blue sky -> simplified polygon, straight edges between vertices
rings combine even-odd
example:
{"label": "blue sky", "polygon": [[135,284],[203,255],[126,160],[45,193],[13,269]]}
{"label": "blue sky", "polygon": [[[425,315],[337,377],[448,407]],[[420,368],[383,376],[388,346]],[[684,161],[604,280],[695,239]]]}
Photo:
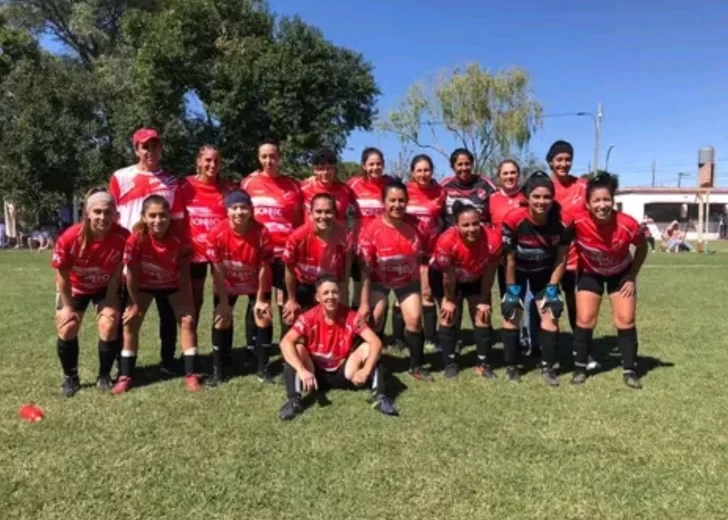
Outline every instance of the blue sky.
{"label": "blue sky", "polygon": [[[650,184],[652,159],[657,161],[657,185],[676,185],[678,172],[695,173],[698,147],[709,145],[716,148],[720,184],[728,184],[728,1],[722,0],[619,0],[612,2],[561,0],[348,0],[328,1],[270,0],[271,9],[280,14],[300,14],[304,20],[321,28],[327,39],[362,53],[374,66],[376,79],[382,92],[378,106],[382,114],[397,105],[410,84],[441,69],[476,61],[492,71],[517,64],[531,73],[534,90],[547,115],[596,110],[598,102],[604,102],[600,165],[603,166],[608,145],[614,144],[609,169],[621,174],[621,186]],[[540,157],[555,139],[568,139],[576,148],[575,167],[585,171],[594,154],[594,125],[588,117],[549,117],[529,148]],[[393,159],[400,148],[397,136],[358,132],[351,136],[344,158],[356,161],[363,146],[378,145]],[[441,174],[447,163],[438,159],[437,164]],[[683,185],[694,184],[694,178],[683,179]]]}

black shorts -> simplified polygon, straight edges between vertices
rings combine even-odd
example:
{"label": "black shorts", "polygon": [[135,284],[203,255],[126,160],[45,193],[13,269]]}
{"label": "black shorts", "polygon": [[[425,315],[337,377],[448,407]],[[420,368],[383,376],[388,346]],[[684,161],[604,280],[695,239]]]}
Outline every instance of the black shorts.
{"label": "black shorts", "polygon": [[352,382],[346,379],[345,374],[345,368],[348,358],[334,371],[327,371],[315,366],[315,374],[314,372],[319,389],[327,390],[332,389],[354,389],[355,387]]}
{"label": "black shorts", "polygon": [[207,275],[208,270],[212,275],[212,264],[208,262],[202,262],[198,263],[190,263],[190,275],[191,279],[196,280],[205,280]]}
{"label": "black shorts", "polygon": [[168,288],[164,289],[139,289],[140,292],[145,294],[152,295],[156,301],[156,299],[162,297],[168,297],[178,292],[180,288]]}
{"label": "black shorts", "polygon": [[409,296],[414,293],[421,294],[421,282],[418,280],[410,283],[402,287],[392,289],[381,284],[372,282],[371,287],[371,292],[378,292],[388,296],[391,290],[393,291],[396,299],[400,303]]}
{"label": "black shorts", "polygon": [[521,300],[524,300],[529,289],[536,300],[542,300],[546,286],[550,283],[552,272],[548,270],[531,272],[517,271],[516,272],[516,282],[520,289],[520,296]]}
{"label": "black shorts", "polygon": [[579,272],[577,280],[577,291],[586,291],[594,293],[600,296],[604,295],[605,287],[608,296],[621,290],[625,276],[627,271],[615,275],[607,276],[590,273]]}
{"label": "black shorts", "polygon": [[[445,295],[443,281],[443,273],[437,269],[431,268],[428,271],[428,277],[433,296],[435,299],[439,300],[443,299]],[[480,278],[472,282],[464,283],[457,282],[455,288],[456,298],[467,298],[480,295],[482,282]]]}
{"label": "black shorts", "polygon": [[[106,291],[100,292],[88,295],[84,294],[72,295],[72,303],[74,312],[84,312],[87,310],[89,303],[93,302],[95,310],[99,312],[101,304],[105,301],[106,295]],[[60,310],[63,306],[63,304],[59,294],[57,295],[56,302],[56,310]]]}
{"label": "black shorts", "polygon": [[567,270],[564,274],[560,285],[563,291],[566,295],[570,294],[574,294],[577,288],[577,275],[576,271],[571,271]]}
{"label": "black shorts", "polygon": [[352,280],[356,283],[361,283],[361,269],[360,262],[357,256],[355,254],[352,259],[350,272],[350,276]]}
{"label": "black shorts", "polygon": [[312,307],[317,304],[315,297],[316,291],[315,285],[311,284],[297,283],[296,290],[296,298],[297,302],[301,308],[307,309]]}
{"label": "black shorts", "polygon": [[[251,305],[254,305],[257,296],[256,294],[250,295],[232,295],[228,294],[228,303],[231,308],[234,308],[238,300],[242,296],[247,296]],[[217,294],[213,294],[213,306],[216,307],[220,303],[220,299]],[[264,293],[264,300],[270,302],[271,298],[271,293]]]}
{"label": "black shorts", "polygon": [[283,292],[284,298],[287,297],[287,294],[285,286],[285,266],[281,258],[275,258],[273,261],[271,266],[272,270],[272,286],[277,289]]}

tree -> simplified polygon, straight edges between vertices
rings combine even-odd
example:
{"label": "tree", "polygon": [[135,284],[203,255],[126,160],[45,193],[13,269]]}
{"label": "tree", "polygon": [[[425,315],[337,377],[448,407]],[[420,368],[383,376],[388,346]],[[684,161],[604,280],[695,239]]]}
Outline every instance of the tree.
{"label": "tree", "polygon": [[[451,152],[442,145],[443,130],[451,135],[460,146],[467,148],[474,154],[476,171],[488,171],[495,157],[504,157],[523,150],[541,123],[543,108],[531,92],[529,74],[520,68],[513,68],[493,74],[474,63],[462,68],[456,68],[450,72],[446,71],[411,86],[404,100],[378,124],[381,130],[397,133],[403,143],[411,143],[418,147],[432,150],[448,158]],[[428,131],[423,136],[423,127]]]}
{"label": "tree", "polygon": [[343,161],[338,164],[337,169],[337,179],[343,182],[354,176],[361,174],[362,168],[359,162],[351,161]]}

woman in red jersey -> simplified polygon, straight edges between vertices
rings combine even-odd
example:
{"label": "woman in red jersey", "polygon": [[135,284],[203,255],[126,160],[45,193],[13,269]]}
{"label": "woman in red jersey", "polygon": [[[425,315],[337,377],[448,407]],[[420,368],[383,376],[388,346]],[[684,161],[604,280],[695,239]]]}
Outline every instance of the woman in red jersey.
{"label": "woman in red jersey", "polygon": [[[280,152],[277,142],[266,139],[259,147],[258,154],[261,169],[242,180],[240,188],[251,196],[255,219],[266,227],[273,248],[272,283],[276,291],[276,303],[279,309],[279,314],[282,319],[282,307],[286,300],[285,287],[285,269],[282,258],[288,236],[304,222],[304,201],[298,182],[280,173]],[[249,304],[245,327],[249,330],[255,330],[253,309]],[[285,325],[281,323],[283,330]]]}
{"label": "woman in red jersey", "polygon": [[343,224],[337,221],[338,212],[336,202],[333,196],[326,193],[319,193],[312,198],[311,220],[300,227],[289,237],[283,257],[286,268],[286,283],[288,298],[283,310],[285,323],[291,325],[301,310],[307,310],[315,305],[315,282],[321,275],[330,275],[339,281],[341,300],[348,302],[348,284],[352,253],[351,235],[347,232]]}
{"label": "woman in red jersey", "polygon": [[[406,210],[407,214],[414,216],[418,220],[420,229],[429,244],[434,244],[443,229],[444,221],[445,192],[433,177],[434,173],[434,165],[430,157],[424,153],[413,158],[410,165],[411,180],[406,185],[409,198]],[[427,267],[423,265],[422,288],[422,296],[425,348],[431,349],[435,347],[437,324],[437,311],[427,273]],[[404,321],[399,306],[395,306],[393,310],[393,335],[397,341],[404,342]]]}
{"label": "woman in red jersey", "polygon": [[[346,183],[354,194],[360,214],[359,221],[354,227],[354,243],[359,244],[358,235],[369,223],[384,213],[385,209],[381,199],[382,190],[393,178],[383,173],[385,164],[382,152],[376,148],[368,147],[363,150],[361,157],[362,174],[348,179]],[[360,305],[361,279],[361,268],[358,258],[355,258],[352,264],[351,277],[354,283],[353,291],[352,306]]]}
{"label": "woman in red jersey", "polygon": [[120,366],[120,377],[112,390],[112,394],[122,394],[130,388],[135,367],[139,341],[139,332],[146,313],[152,301],[161,296],[167,297],[180,327],[185,373],[185,385],[189,391],[198,391],[200,387],[196,372],[197,350],[189,274],[189,265],[192,249],[183,232],[171,227],[169,202],[161,195],[150,195],[143,202],[140,221],[135,225],[127,241],[124,256],[126,271],[127,305],[123,317],[124,330]]}
{"label": "woman in red jersey", "polygon": [[366,318],[371,314],[374,330],[382,334],[389,293],[393,291],[402,311],[405,324],[405,340],[410,352],[410,373],[416,380],[431,381],[432,375],[423,368],[423,350],[421,284],[421,267],[426,261],[425,255],[428,245],[419,230],[417,220],[405,213],[408,199],[406,186],[398,181],[393,181],[383,188],[382,198],[386,209],[383,215],[374,219],[365,227],[360,236],[360,246],[362,266],[362,292],[359,313]]}
{"label": "woman in red jersey", "polygon": [[506,279],[507,287],[501,306],[504,321],[502,334],[507,371],[506,376],[510,381],[520,380],[516,366],[516,357],[518,346],[518,326],[527,287],[533,292],[541,316],[539,336],[542,350],[541,371],[545,382],[550,386],[557,386],[558,382],[553,367],[555,361],[559,327],[558,320],[563,310],[563,304],[559,290],[559,285],[566,266],[566,254],[573,237],[572,218],[553,202],[554,186],[548,175],[542,172],[536,172],[526,182],[524,189],[528,206],[518,207],[507,214],[502,224],[503,245],[506,255]]}
{"label": "woman in red jersey", "polygon": [[190,266],[190,276],[192,284],[192,294],[195,310],[195,323],[199,321],[199,313],[203,303],[205,280],[210,266],[206,255],[208,247],[207,236],[210,230],[221,221],[226,219],[226,213],[224,199],[225,194],[231,187],[224,183],[220,177],[220,171],[221,163],[219,150],[214,146],[208,144],[201,147],[198,153],[196,161],[196,175],[188,176],[180,187],[180,195],[184,202],[187,221],[187,227],[193,250]]}
{"label": "woman in red jersey", "polygon": [[[637,370],[637,359],[638,343],[635,321],[636,309],[636,289],[635,282],[648,251],[644,234],[639,222],[614,208],[614,195],[616,184],[610,175],[599,175],[588,182],[586,191],[588,214],[577,218],[574,223],[574,234],[576,247],[579,257],[579,271],[576,296],[577,308],[576,327],[574,331],[575,373],[571,383],[582,384],[586,379],[586,367],[593,331],[596,325],[600,306],[605,289],[610,299],[613,319],[617,332],[623,367],[623,380],[627,386],[638,389],[642,387]],[[630,252],[630,246],[636,246],[634,257]]]}
{"label": "woman in red jersey", "polygon": [[112,388],[110,373],[117,354],[115,343],[119,321],[119,291],[124,246],[129,233],[115,222],[117,214],[114,198],[104,189],[98,188],[90,191],[85,200],[83,222],[69,227],[57,240],[53,251],[52,266],[56,269],[57,297],[56,325],[58,337],[57,350],[64,374],[62,392],[65,397],[72,397],[80,388],[78,369],[79,349],[78,334],[87,307],[92,301],[97,312],[99,369],[97,388],[104,390]]}
{"label": "woman in red jersey", "polygon": [[501,260],[502,242],[500,232],[481,223],[479,210],[471,205],[456,201],[453,207],[455,226],[448,229],[437,240],[429,269],[429,276],[433,294],[440,303],[441,314],[439,338],[445,364],[445,378],[457,377],[458,369],[456,354],[456,338],[455,317],[462,311],[463,301],[467,301],[474,327],[477,360],[476,373],[491,380],[495,376],[489,361],[492,343],[491,310],[491,293],[496,271]]}
{"label": "woman in red jersey", "polygon": [[257,377],[262,382],[271,384],[275,381],[268,369],[268,352],[272,339],[272,327],[270,303],[271,295],[271,273],[270,264],[273,257],[273,252],[267,228],[252,218],[253,209],[250,195],[240,190],[234,190],[226,195],[227,219],[219,223],[209,234],[208,258],[213,265],[215,313],[212,335],[213,341],[213,375],[206,383],[210,386],[216,386],[225,379],[225,364],[231,353],[233,341],[233,309],[239,296],[247,296],[254,310],[254,318],[257,330],[254,349],[257,365]]}
{"label": "woman in red jersey", "polygon": [[[323,275],[315,284],[317,305],[298,317],[295,324],[281,340],[281,352],[285,360],[284,377],[288,399],[279,413],[280,420],[291,420],[304,411],[302,392],[333,389],[353,389],[368,386],[372,393],[372,402],[377,410],[386,415],[397,415],[397,411],[392,401],[384,393],[383,373],[379,366],[382,344],[377,335],[367,326],[362,317],[342,303],[339,288],[339,281],[330,275]],[[359,336],[364,342],[355,348],[355,341]]]}
{"label": "woman in red jersey", "polygon": [[338,160],[335,152],[331,150],[323,150],[316,153],[312,158],[313,176],[301,182],[301,189],[308,213],[312,211],[312,203],[315,196],[322,193],[330,195],[334,199],[336,207],[336,216],[337,220],[344,223],[348,229],[352,229],[359,216],[359,212],[354,193],[346,184],[336,180],[336,169]]}

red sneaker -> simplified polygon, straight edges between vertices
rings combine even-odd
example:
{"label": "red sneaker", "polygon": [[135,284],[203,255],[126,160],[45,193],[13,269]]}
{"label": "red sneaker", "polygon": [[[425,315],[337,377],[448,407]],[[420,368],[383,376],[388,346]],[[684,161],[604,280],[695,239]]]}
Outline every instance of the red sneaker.
{"label": "red sneaker", "polygon": [[112,395],[118,395],[124,393],[128,391],[131,385],[132,381],[131,377],[127,376],[121,376],[111,390]]}
{"label": "red sneaker", "polygon": [[200,391],[201,387],[199,379],[197,375],[192,374],[185,376],[185,385],[188,391],[193,392]]}

